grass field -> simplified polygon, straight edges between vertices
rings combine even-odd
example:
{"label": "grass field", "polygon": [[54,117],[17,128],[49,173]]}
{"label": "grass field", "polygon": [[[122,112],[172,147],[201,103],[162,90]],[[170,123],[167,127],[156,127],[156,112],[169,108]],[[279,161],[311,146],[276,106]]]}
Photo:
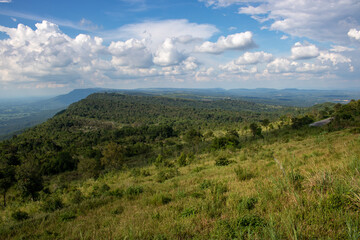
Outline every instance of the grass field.
{"label": "grass field", "polygon": [[[270,137],[247,142],[238,150],[222,150],[188,157],[186,166],[180,167],[178,158],[172,159],[169,167],[157,167],[153,165],[125,169],[115,172],[110,172],[94,180],[64,182],[72,173],[65,173],[52,180],[49,189],[54,194],[48,195],[43,191],[39,201],[31,202],[12,201],[10,205],[1,211],[1,219],[0,238],[5,239],[13,238],[18,239],[360,239],[360,209],[360,135],[351,129],[329,132],[310,128],[307,133],[299,132],[288,138],[284,136],[276,141]],[[14,220],[14,213],[28,212],[30,218],[23,220]]]}

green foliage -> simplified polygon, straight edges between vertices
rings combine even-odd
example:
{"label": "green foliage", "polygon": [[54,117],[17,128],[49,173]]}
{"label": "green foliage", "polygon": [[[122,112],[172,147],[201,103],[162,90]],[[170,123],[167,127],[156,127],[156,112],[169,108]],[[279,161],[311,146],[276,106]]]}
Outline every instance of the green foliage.
{"label": "green foliage", "polygon": [[4,207],[6,207],[6,194],[10,187],[15,184],[15,170],[14,166],[10,165],[6,163],[1,164],[0,162],[0,191],[2,192],[4,201]]}
{"label": "green foliage", "polygon": [[123,206],[119,206],[117,207],[113,210],[112,211],[111,213],[115,215],[119,215],[123,213],[125,209]]}
{"label": "green foliage", "polygon": [[71,193],[70,202],[73,204],[80,204],[85,198],[81,191],[77,189]]}
{"label": "green foliage", "polygon": [[17,221],[21,221],[25,220],[29,218],[29,214],[27,212],[23,212],[23,211],[18,210],[14,212],[11,215],[12,218]]}
{"label": "green foliage", "polygon": [[216,166],[226,166],[230,164],[231,162],[232,161],[228,160],[228,158],[224,156],[219,156],[221,157],[216,158],[215,163]]}
{"label": "green foliage", "polygon": [[42,171],[46,174],[54,174],[61,173],[66,171],[70,171],[75,169],[77,165],[77,160],[73,159],[73,158],[70,153],[66,151],[63,151],[58,153],[55,157],[51,159],[47,162],[42,165]]}
{"label": "green foliage", "polygon": [[197,212],[196,208],[192,207],[188,207],[190,208],[185,208],[180,214],[181,217],[188,217],[193,216],[198,213]]}
{"label": "green foliage", "polygon": [[292,119],[292,125],[291,125],[293,129],[298,129],[304,126],[306,126],[314,122],[314,119],[308,115],[307,115],[303,117],[293,118]]}
{"label": "green foliage", "polygon": [[161,183],[169,179],[174,178],[174,177],[179,175],[179,171],[175,168],[165,168],[163,169],[162,169],[157,173],[156,178],[157,182],[159,182]]}
{"label": "green foliage", "polygon": [[124,153],[125,151],[123,147],[113,142],[111,142],[105,147],[102,153],[103,157],[101,159],[101,163],[103,167],[110,170],[111,169],[119,169],[123,166],[124,162]]}
{"label": "green foliage", "polygon": [[256,203],[257,205],[258,199],[255,197],[244,197],[246,198],[241,198],[240,202],[239,200],[238,208],[239,212],[242,212],[243,210],[247,210],[249,211],[255,208]]}
{"label": "green foliage", "polygon": [[165,205],[171,202],[172,200],[172,199],[169,195],[163,194],[155,194],[151,199],[150,201],[153,205],[158,206]]}
{"label": "green foliage", "polygon": [[257,123],[251,123],[249,127],[254,137],[258,136],[261,137],[262,137],[262,130],[260,126],[259,127]]}
{"label": "green foliage", "polygon": [[34,201],[37,197],[37,193],[43,189],[43,179],[40,172],[39,167],[35,163],[27,162],[26,162],[17,168],[16,175],[17,182],[18,188],[20,191],[23,197],[27,197],[30,196]]}
{"label": "green foliage", "polygon": [[186,166],[188,164],[187,159],[187,158],[186,154],[182,152],[178,159],[177,160],[178,165],[181,167]]}
{"label": "green foliage", "polygon": [[142,186],[131,186],[125,190],[125,195],[126,195],[128,199],[134,199],[134,198],[142,193],[143,193],[144,190]]}
{"label": "green foliage", "polygon": [[236,175],[236,177],[239,181],[243,181],[248,180],[254,177],[254,175],[250,172],[244,168],[240,167],[242,166],[236,166],[238,167],[234,168],[234,171]]}
{"label": "green foliage", "polygon": [[50,197],[43,201],[41,208],[43,211],[48,212],[52,212],[63,208],[64,206],[63,202],[62,201],[59,197],[55,196],[54,197]]}
{"label": "green foliage", "polygon": [[60,221],[68,221],[72,220],[76,218],[76,213],[75,213],[72,211],[66,211],[62,213],[61,213],[59,217]]}

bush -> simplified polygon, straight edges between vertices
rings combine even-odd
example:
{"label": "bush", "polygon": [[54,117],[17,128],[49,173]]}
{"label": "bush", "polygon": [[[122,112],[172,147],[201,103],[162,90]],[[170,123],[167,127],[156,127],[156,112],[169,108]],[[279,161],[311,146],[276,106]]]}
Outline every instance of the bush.
{"label": "bush", "polygon": [[70,202],[74,204],[80,204],[84,199],[84,197],[81,191],[79,190],[74,190],[76,191],[72,192],[70,199]]}
{"label": "bush", "polygon": [[24,212],[19,210],[14,212],[11,215],[12,218],[17,221],[21,221],[25,220],[29,218],[29,214],[26,212]]}
{"label": "bush", "polygon": [[127,189],[126,188],[125,194],[128,198],[129,199],[133,199],[144,191],[142,186],[132,186]]}
{"label": "bush", "polygon": [[235,173],[237,178],[239,181],[243,181],[248,180],[254,177],[254,175],[253,174],[249,172],[245,169],[240,166],[237,166],[234,170]]}
{"label": "bush", "polygon": [[179,173],[177,169],[170,168],[168,169],[164,169],[158,172],[157,177],[157,181],[161,183],[169,179],[173,178],[178,175],[179,175]]}
{"label": "bush", "polygon": [[218,157],[215,161],[215,165],[218,166],[226,166],[230,164],[230,161],[225,157]]}
{"label": "bush", "polygon": [[63,204],[60,198],[56,196],[57,197],[51,197],[45,200],[42,205],[41,208],[43,211],[48,212],[52,212],[59,209],[62,209],[64,205]]}
{"label": "bush", "polygon": [[186,166],[187,164],[187,158],[186,154],[182,153],[181,154],[180,156],[177,160],[177,162],[180,167]]}

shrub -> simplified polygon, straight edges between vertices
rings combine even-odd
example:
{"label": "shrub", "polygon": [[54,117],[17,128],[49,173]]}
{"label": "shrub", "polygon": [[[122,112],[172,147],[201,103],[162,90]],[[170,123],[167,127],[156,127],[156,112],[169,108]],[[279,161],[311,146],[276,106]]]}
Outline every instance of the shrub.
{"label": "shrub", "polygon": [[74,204],[80,204],[84,199],[84,197],[81,191],[79,190],[74,190],[76,191],[72,192],[70,199],[70,202]]}
{"label": "shrub", "polygon": [[63,208],[63,204],[60,198],[56,196],[55,197],[51,197],[45,200],[42,205],[41,208],[43,211],[48,212],[52,212],[56,210],[61,209]]}
{"label": "shrub", "polygon": [[243,181],[248,180],[254,177],[254,175],[253,174],[249,172],[245,169],[240,166],[237,166],[234,170],[235,173],[237,178],[239,181]]}
{"label": "shrub", "polygon": [[124,194],[124,190],[118,188],[109,192],[109,195],[112,196],[119,198],[122,198]]}
{"label": "shrub", "polygon": [[157,181],[161,183],[169,179],[173,178],[179,174],[178,170],[176,169],[168,168],[170,169],[164,169],[158,172],[157,177]]}
{"label": "shrub", "polygon": [[227,158],[222,156],[223,157],[218,157],[215,161],[215,165],[218,166],[226,166],[230,164],[230,162]]}
{"label": "shrub", "polygon": [[29,218],[29,214],[26,212],[24,212],[19,210],[14,212],[11,215],[12,218],[17,221],[21,221],[25,220]]}
{"label": "shrub", "polygon": [[182,153],[181,154],[180,156],[177,160],[178,165],[182,167],[182,166],[186,166],[187,164],[187,158],[186,154]]}
{"label": "shrub", "polygon": [[128,199],[133,199],[144,191],[142,186],[132,186],[127,189],[126,188],[125,195],[126,195]]}

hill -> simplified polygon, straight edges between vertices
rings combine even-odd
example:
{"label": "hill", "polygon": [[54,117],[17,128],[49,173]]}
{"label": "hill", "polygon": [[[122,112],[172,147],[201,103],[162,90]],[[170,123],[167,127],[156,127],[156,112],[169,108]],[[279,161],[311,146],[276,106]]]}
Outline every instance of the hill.
{"label": "hill", "polygon": [[[0,188],[6,201],[0,212],[0,239],[80,239],[125,238],[140,239],[317,239],[326,237],[332,239],[358,239],[360,235],[359,227],[360,189],[358,183],[360,164],[360,101],[352,101],[346,105],[327,104],[310,108],[297,108],[251,103],[240,100],[225,99],[201,100],[113,93],[95,93],[69,107],[44,123],[26,131],[11,140],[0,142]],[[335,119],[324,127],[310,128],[308,123],[330,115]]]}

